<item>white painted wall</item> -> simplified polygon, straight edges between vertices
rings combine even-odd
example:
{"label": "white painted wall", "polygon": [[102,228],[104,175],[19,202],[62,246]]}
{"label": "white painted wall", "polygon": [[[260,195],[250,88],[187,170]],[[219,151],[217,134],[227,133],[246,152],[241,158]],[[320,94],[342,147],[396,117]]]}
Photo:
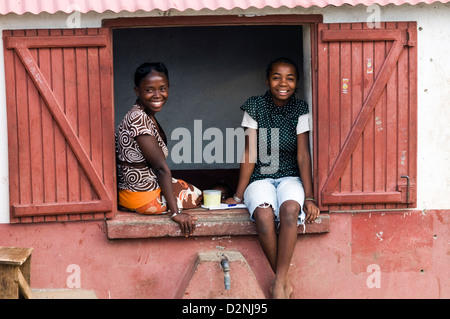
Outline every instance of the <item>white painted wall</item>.
{"label": "white painted wall", "polygon": [[[108,12],[101,14],[93,12],[82,14],[75,13],[68,15],[60,12],[53,15],[46,13],[36,15],[28,14],[20,15],[10,14],[0,17],[0,31],[7,29],[64,28],[83,27],[100,27],[103,19],[122,17],[158,16],[167,15],[226,15],[313,14],[322,14],[325,23],[366,22],[379,15],[381,21],[418,21],[418,110],[418,199],[417,208],[422,209],[450,209],[450,139],[450,128],[448,124],[450,117],[450,61],[448,54],[450,47],[450,4],[435,3],[431,5],[420,4],[415,6],[405,5],[367,8],[364,5],[320,8],[314,7],[306,9],[302,8],[289,9],[284,7],[279,9],[270,8],[241,10],[241,9],[212,11],[208,10],[197,11],[189,10],[182,12],[175,11],[163,12],[159,11],[131,13],[127,12],[117,13]],[[0,40],[0,208],[0,223],[9,223],[8,157],[5,84],[4,73],[3,44]]]}

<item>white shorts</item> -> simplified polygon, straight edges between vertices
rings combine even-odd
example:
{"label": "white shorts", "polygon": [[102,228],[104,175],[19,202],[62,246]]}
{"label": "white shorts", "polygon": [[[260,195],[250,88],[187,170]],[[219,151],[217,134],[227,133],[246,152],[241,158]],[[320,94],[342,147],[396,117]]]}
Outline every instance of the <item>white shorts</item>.
{"label": "white shorts", "polygon": [[269,178],[252,182],[246,189],[244,193],[244,202],[250,214],[250,219],[254,222],[253,214],[256,208],[264,204],[269,204],[273,209],[275,217],[275,221],[279,222],[279,209],[282,203],[288,200],[293,200],[300,204],[300,210],[297,225],[303,225],[307,214],[302,210],[305,197],[303,186],[299,177],[282,177],[284,178],[275,179]]}

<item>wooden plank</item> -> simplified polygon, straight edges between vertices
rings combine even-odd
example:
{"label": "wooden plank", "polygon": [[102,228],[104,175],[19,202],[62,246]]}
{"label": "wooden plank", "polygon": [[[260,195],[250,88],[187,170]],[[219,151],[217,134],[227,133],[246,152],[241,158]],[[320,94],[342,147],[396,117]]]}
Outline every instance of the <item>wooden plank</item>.
{"label": "wooden plank", "polygon": [[108,19],[102,20],[102,26],[108,28],[123,28],[130,27],[134,28],[142,26],[143,27],[153,26],[151,27],[200,26],[216,26],[239,25],[271,25],[275,24],[282,25],[297,25],[309,23],[319,23],[323,21],[323,15],[272,15],[262,16],[256,15],[251,17],[242,15],[230,15],[228,16],[197,16],[157,17],[141,17]]}
{"label": "wooden plank", "polygon": [[[22,274],[26,281],[30,284],[31,282],[31,262],[32,254],[31,256],[32,251],[31,251],[29,256],[21,266],[19,266],[19,268]],[[29,247],[28,249],[30,249]]]}
{"label": "wooden plank", "polygon": [[[163,215],[140,215],[135,213],[123,212],[119,211],[114,219],[106,221],[108,239],[133,238],[179,237],[183,236],[178,225],[167,216]],[[211,211],[204,209],[194,209],[184,211],[192,216],[196,217],[196,228],[192,236],[226,236],[249,235],[256,235],[257,231],[255,223],[250,220],[247,209],[240,209],[217,211]],[[297,231],[298,235],[326,233],[330,232],[330,215],[323,212],[315,222],[308,224],[298,226]]]}
{"label": "wooden plank", "polygon": [[413,21],[407,23],[409,35],[409,45],[411,45],[408,50],[409,63],[408,61],[409,81],[409,150],[410,154],[408,164],[409,164],[408,168],[411,188],[410,190],[409,199],[407,207],[416,207],[417,199],[416,185],[417,181],[417,155],[418,117],[417,84],[418,69],[417,66],[417,22]]}
{"label": "wooden plank", "polygon": [[[31,196],[33,203],[42,203],[44,198],[43,189],[43,146],[42,123],[41,117],[42,111],[42,105],[39,93],[33,83],[32,79],[28,76],[27,85],[28,108],[29,112],[28,116],[29,120],[29,129],[30,133],[29,137],[30,143],[31,178]],[[29,51],[36,61],[39,61],[38,50],[34,49]],[[35,36],[38,32],[35,30],[27,30],[27,36]],[[36,217],[33,221],[40,222],[44,221],[43,217]]]}
{"label": "wooden plank", "polygon": [[[373,167],[374,159],[374,116],[371,114],[364,129],[361,137],[362,143],[362,174],[363,178],[362,187],[363,192],[370,192],[374,191],[374,165]],[[366,63],[370,59],[374,64],[373,72],[369,73],[365,72],[363,77],[364,79],[363,96],[364,98],[359,110],[361,110],[365,100],[366,100],[375,81],[375,76],[383,64],[375,65],[375,58],[376,54],[373,41],[369,42],[363,42],[363,56]],[[375,206],[368,203],[364,203],[363,207],[369,209],[374,209]],[[363,28],[368,29],[368,25],[364,25]]]}
{"label": "wooden plank", "polygon": [[368,42],[381,41],[379,40],[393,41],[402,40],[402,30],[385,30],[384,28],[380,29],[375,29],[367,27],[363,30],[354,30],[350,33],[341,32],[336,30],[328,30],[322,31],[322,41],[329,42],[336,42],[355,41],[362,42],[360,41]]}
{"label": "wooden plank", "polygon": [[33,248],[16,247],[10,247],[0,246],[0,264],[4,264],[18,266],[22,265],[31,255],[33,250]]}
{"label": "wooden plank", "polygon": [[[101,154],[102,146],[102,124],[103,126],[101,107],[100,75],[99,56],[99,48],[87,48],[88,64],[88,79],[90,88],[89,91],[89,107],[90,113],[89,120],[90,118],[91,146],[92,151],[90,159],[96,172],[102,173],[102,152]],[[90,32],[97,32],[97,30],[90,30]],[[100,173],[98,179],[102,180]]]}
{"label": "wooden plank", "polygon": [[[329,53],[329,43],[325,42],[319,41],[318,46],[318,65],[323,67],[318,67],[318,91],[321,95],[318,100],[318,104],[316,108],[317,127],[315,129],[317,136],[317,143],[315,144],[317,149],[316,165],[318,174],[317,181],[315,185],[316,189],[316,195],[318,198],[319,209],[323,210],[327,210],[328,206],[322,206],[322,194],[320,185],[324,185],[329,170],[328,149],[330,144],[329,137],[329,94]],[[328,28],[329,24],[320,24],[318,32]],[[328,98],[323,98],[325,96]]]}
{"label": "wooden plank", "polygon": [[[4,48],[5,78],[5,83],[9,83],[8,89],[6,91],[6,111],[8,122],[7,128],[8,130],[8,155],[9,177],[9,201],[15,203],[19,202],[19,169],[18,164],[19,160],[18,141],[18,130],[16,102],[16,96],[17,92],[16,83],[16,74],[15,70],[17,61],[17,57],[14,51]],[[12,31],[3,31],[3,40],[12,35]],[[11,222],[16,222],[20,221],[19,219],[14,217],[11,214],[10,219]]]}
{"label": "wooden plank", "polygon": [[99,200],[95,201],[73,202],[74,203],[66,202],[48,203],[36,204],[26,204],[22,205],[18,204],[12,204],[12,210],[14,216],[18,217],[22,217],[40,215],[59,215],[70,214],[76,212],[80,213],[105,212],[110,211],[112,204],[112,200]]}
{"label": "wooden plank", "polygon": [[342,204],[365,203],[364,207],[367,207],[367,204],[375,204],[394,203],[398,203],[402,201],[402,192],[371,192],[365,191],[363,192],[339,193],[329,193],[323,194],[323,198],[325,202],[337,204]]}
{"label": "wooden plank", "polygon": [[[386,151],[387,143],[385,131],[386,119],[386,85],[382,91],[375,105],[373,112],[373,135],[374,147],[373,151],[374,153],[373,160],[374,158],[373,166],[374,178],[373,182],[374,192],[381,192],[386,191],[386,179],[385,181],[386,173]],[[374,63],[378,65],[383,65],[384,62],[389,51],[386,51],[386,41],[376,41],[374,44],[375,55],[374,59]],[[374,209],[383,209],[385,208],[384,204],[377,204]],[[395,70],[395,65],[387,80],[388,82]],[[384,29],[386,24],[380,22],[380,27]],[[378,76],[378,73],[373,73],[377,76]],[[393,41],[387,41],[391,43]]]}
{"label": "wooden plank", "polygon": [[[350,122],[353,124],[363,102],[363,96],[364,80],[363,73],[367,73],[365,66],[367,66],[367,61],[363,61],[363,42],[355,41],[352,42],[351,65],[351,81],[352,85],[351,96],[351,115]],[[363,179],[362,170],[363,164],[362,136],[358,141],[351,156],[351,192],[362,192],[363,188]],[[363,24],[355,23],[351,23],[352,30],[358,30],[363,28]],[[358,210],[362,209],[362,205],[359,204],[353,205],[349,208],[353,210]]]}
{"label": "wooden plank", "polygon": [[[340,117],[341,101],[340,97],[343,83],[342,84],[343,79],[340,68],[340,42],[329,42],[329,75],[329,99],[327,108],[328,108],[329,117],[328,132],[329,136],[328,141],[329,142],[328,149],[328,164],[327,171],[331,173],[333,163],[338,156],[341,148],[340,139]],[[330,31],[332,31],[339,28],[339,24],[332,24],[330,27]],[[337,191],[339,191],[339,180],[336,180],[335,186]],[[340,207],[330,207],[330,209],[336,210]]]}
{"label": "wooden plank", "polygon": [[[74,47],[64,47],[62,49],[64,69],[63,71],[64,83],[64,91],[65,101],[64,99],[65,110],[64,114],[67,122],[77,137],[79,136],[78,131],[78,107],[86,107],[83,105],[79,105],[77,98],[77,89],[75,85],[76,81],[74,78],[76,76],[77,62],[75,59],[75,51]],[[67,148],[67,196],[69,202],[77,202],[81,200],[80,192],[79,175],[80,168],[76,156],[70,148]],[[64,38],[73,36],[74,30],[70,29],[66,29],[62,31],[62,35]],[[80,220],[81,218],[80,214],[69,214],[69,220]]]}
{"label": "wooden plank", "polygon": [[[89,91],[88,69],[87,52],[87,48],[83,47],[79,48],[75,48],[75,54],[77,63],[76,72],[76,77],[77,99],[79,106],[77,109],[79,119],[83,119],[78,122],[78,137],[82,145],[91,145],[90,128],[90,112],[88,91]],[[80,179],[80,193],[82,201],[89,201],[99,198],[95,194],[85,173],[81,170],[79,175]],[[91,213],[84,213],[81,217],[82,220],[90,220],[94,219],[94,215]],[[86,29],[76,29],[74,34],[81,35],[86,35]],[[89,158],[91,155],[91,148],[86,149]]]}
{"label": "wooden plank", "polygon": [[[32,192],[31,188],[32,184],[30,171],[31,167],[30,141],[29,120],[29,112],[28,110],[29,106],[27,94],[22,94],[29,91],[27,91],[28,76],[26,70],[17,58],[15,66],[16,80],[16,87],[17,91],[16,100],[17,109],[18,141],[18,155],[19,191],[19,202],[25,202],[27,203],[32,201]],[[25,31],[17,30],[13,34],[25,35]]]}
{"label": "wooden plank", "polygon": [[[56,166],[55,143],[55,124],[51,115],[42,98],[40,98],[39,103],[41,106],[42,130],[43,146],[43,173],[44,171],[43,184],[44,195],[43,202],[46,203],[52,203],[56,202]],[[53,82],[53,74],[51,66],[51,53],[49,48],[39,48],[39,67],[44,77],[51,83]],[[38,30],[38,35],[49,35],[50,31],[45,29]],[[56,216],[45,216],[45,221],[56,221]]]}
{"label": "wooden plank", "polygon": [[16,272],[16,282],[18,283],[19,291],[24,298],[27,299],[32,299],[32,292],[28,282],[26,280],[23,275],[21,271],[17,267]]}
{"label": "wooden plank", "polygon": [[0,264],[0,299],[19,299],[19,291],[18,286],[15,280],[15,274],[17,270],[17,266],[5,264]]}
{"label": "wooden plank", "polygon": [[67,35],[62,37],[46,36],[38,36],[16,37],[8,37],[5,42],[6,49],[46,48],[89,47],[99,47],[106,46],[107,40],[105,35],[95,36],[96,37],[88,36],[79,36]]}
{"label": "wooden plank", "polygon": [[[117,194],[116,187],[117,183],[116,179],[115,148],[115,141],[114,110],[113,91],[113,83],[112,76],[113,64],[111,38],[112,36],[108,29],[98,29],[99,34],[103,34],[108,35],[108,45],[105,47],[99,48],[99,59],[100,77],[99,81],[100,85],[101,111],[101,116],[103,120],[102,130],[101,134],[103,138],[102,141],[102,162],[103,182],[110,193],[113,203],[117,203]],[[106,218],[111,218],[115,216],[117,205],[112,205],[111,211],[106,213]],[[94,214],[95,218],[100,218],[100,216]]]}
{"label": "wooden plank", "polygon": [[[403,186],[406,191],[407,180],[400,176],[410,176],[409,163],[413,154],[410,153],[410,110],[410,89],[409,85],[399,85],[398,90],[398,123],[399,127],[398,146],[398,156],[397,160],[399,169],[398,168],[397,184],[401,190]],[[398,82],[408,84],[410,75],[409,74],[409,59],[408,52],[406,51],[399,57],[398,66]],[[399,27],[407,28],[407,22],[399,23]],[[398,205],[398,207],[408,207],[407,203],[406,205]]]}
{"label": "wooden plank", "polygon": [[[386,123],[385,127],[387,145],[388,149],[386,153],[386,190],[392,191],[397,189],[397,184],[398,168],[397,164],[398,152],[398,126],[397,117],[398,107],[397,103],[398,99],[397,95],[398,81],[397,72],[393,72],[386,86]],[[389,22],[385,24],[387,29],[397,29],[397,23],[393,22]],[[386,209],[395,209],[398,204],[390,204],[386,204]],[[389,51],[392,45],[392,42],[386,42],[386,50]]]}
{"label": "wooden plank", "polygon": [[[67,176],[67,152],[65,139],[56,119],[55,119],[51,108],[47,106],[47,109],[52,117],[54,134],[55,166],[55,188],[56,202],[66,202],[68,197],[67,194],[68,185]],[[65,98],[64,93],[64,79],[63,72],[64,68],[62,50],[61,48],[50,48],[51,56],[51,61],[50,61],[52,77],[51,76],[52,83],[47,82],[51,89],[57,101],[64,101]],[[50,30],[50,35],[56,38],[61,38],[62,30]],[[57,216],[57,221],[67,221],[69,217],[65,216]],[[63,112],[65,111],[64,104],[56,106]],[[45,105],[48,103],[43,96]]]}
{"label": "wooden plank", "polygon": [[[347,88],[342,87],[340,91],[339,128],[340,126],[339,135],[339,150],[343,147],[344,141],[350,132],[353,122],[351,122],[352,116],[352,112],[351,97],[353,90],[354,83],[351,74],[352,66],[351,62],[352,58],[352,42],[339,42],[340,48],[340,58],[339,56],[341,75],[341,86],[347,85]],[[351,186],[351,158],[342,173],[340,178],[339,185],[336,190],[340,192],[347,193],[352,191]],[[347,23],[343,23],[339,25],[341,30],[350,30],[351,24]],[[340,210],[349,210],[350,206],[341,206]],[[344,82],[348,82],[345,85]]]}
{"label": "wooden plank", "polygon": [[318,146],[318,115],[317,117],[318,109],[318,62],[318,49],[319,51],[318,34],[319,30],[317,23],[316,24],[307,26],[310,30],[310,42],[303,45],[310,45],[311,49],[311,87],[312,93],[310,109],[312,113],[312,155],[313,183],[314,197],[318,199],[317,204],[319,204],[319,182],[318,182],[320,175],[318,171],[319,163],[318,159],[319,155]]}

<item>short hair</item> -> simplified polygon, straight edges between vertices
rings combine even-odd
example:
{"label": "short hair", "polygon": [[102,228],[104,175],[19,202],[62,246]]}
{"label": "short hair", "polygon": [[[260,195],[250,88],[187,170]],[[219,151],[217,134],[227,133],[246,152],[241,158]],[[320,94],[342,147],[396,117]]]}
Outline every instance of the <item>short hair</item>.
{"label": "short hair", "polygon": [[270,62],[267,67],[266,72],[266,78],[270,78],[269,77],[274,65],[277,63],[283,63],[290,64],[294,67],[296,74],[297,80],[299,77],[299,72],[298,68],[296,64],[292,59],[285,57],[278,57]]}
{"label": "short hair", "polygon": [[153,71],[162,73],[166,75],[168,82],[169,78],[168,71],[164,63],[160,62],[145,62],[138,67],[135,72],[134,79],[134,83],[136,87],[139,87],[140,83],[142,80],[144,78]]}

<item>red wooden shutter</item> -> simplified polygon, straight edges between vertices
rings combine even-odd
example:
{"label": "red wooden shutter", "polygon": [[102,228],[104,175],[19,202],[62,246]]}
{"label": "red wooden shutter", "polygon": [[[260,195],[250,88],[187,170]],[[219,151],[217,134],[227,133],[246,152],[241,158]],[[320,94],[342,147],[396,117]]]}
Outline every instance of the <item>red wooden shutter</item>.
{"label": "red wooden shutter", "polygon": [[110,218],[115,214],[115,188],[114,119],[113,111],[111,39],[108,29],[25,30],[3,31],[4,45],[8,127],[11,223]]}
{"label": "red wooden shutter", "polygon": [[364,23],[328,24],[320,24],[318,35],[318,102],[315,109],[316,141],[315,185],[320,201],[321,209],[328,210],[383,209],[414,207],[416,200],[417,110],[417,77],[416,22],[396,23],[382,23],[380,28],[371,29]]}

